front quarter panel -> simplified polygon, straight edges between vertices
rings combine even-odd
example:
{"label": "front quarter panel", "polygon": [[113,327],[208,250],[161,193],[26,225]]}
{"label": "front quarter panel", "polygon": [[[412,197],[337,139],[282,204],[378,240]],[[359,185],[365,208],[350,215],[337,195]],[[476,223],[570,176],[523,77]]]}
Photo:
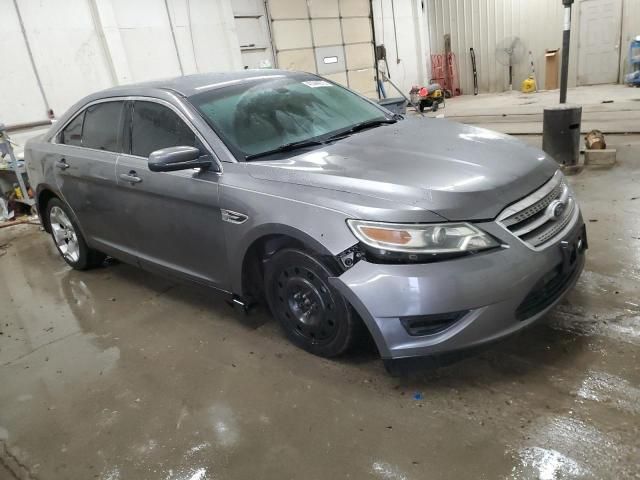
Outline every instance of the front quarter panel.
{"label": "front quarter panel", "polygon": [[221,187],[221,208],[246,215],[247,219],[242,223],[223,222],[228,252],[233,292],[242,293],[242,265],[246,252],[255,241],[264,236],[275,234],[287,235],[301,242],[320,254],[334,256],[356,244],[357,240],[347,226],[346,219],[351,216],[338,209],[313,203],[304,199],[296,199],[282,191],[284,184],[262,181],[253,179],[243,171],[247,164],[226,164]]}

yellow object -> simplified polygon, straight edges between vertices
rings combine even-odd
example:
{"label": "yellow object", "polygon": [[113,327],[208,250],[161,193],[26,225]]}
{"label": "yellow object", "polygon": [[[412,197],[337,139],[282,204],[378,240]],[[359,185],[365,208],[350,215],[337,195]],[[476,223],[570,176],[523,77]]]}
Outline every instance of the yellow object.
{"label": "yellow object", "polygon": [[24,198],[21,190],[19,186],[15,184],[14,188],[14,192],[18,200],[22,200]]}
{"label": "yellow object", "polygon": [[522,82],[521,91],[524,93],[531,93],[536,91],[537,90],[536,86],[536,82],[532,76],[530,76]]}

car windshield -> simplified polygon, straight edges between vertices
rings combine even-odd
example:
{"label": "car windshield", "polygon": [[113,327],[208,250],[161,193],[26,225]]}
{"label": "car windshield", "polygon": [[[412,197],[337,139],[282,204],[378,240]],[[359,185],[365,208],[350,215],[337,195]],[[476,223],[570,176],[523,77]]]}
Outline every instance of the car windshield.
{"label": "car windshield", "polygon": [[237,157],[250,158],[273,152],[284,146],[292,147],[310,140],[322,140],[357,125],[387,120],[384,111],[350,91],[318,77],[302,74],[263,76],[256,80],[244,79],[237,83],[193,95],[189,100]]}

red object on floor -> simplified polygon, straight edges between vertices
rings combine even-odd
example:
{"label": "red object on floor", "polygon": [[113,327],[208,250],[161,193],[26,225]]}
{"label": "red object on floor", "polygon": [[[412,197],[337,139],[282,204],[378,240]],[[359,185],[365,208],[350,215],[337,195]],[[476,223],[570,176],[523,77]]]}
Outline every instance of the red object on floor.
{"label": "red object on floor", "polygon": [[455,54],[451,53],[447,54],[431,54],[431,64],[432,68],[431,73],[431,80],[436,82],[443,86],[444,89],[450,91],[453,96],[461,95],[462,93],[460,89],[456,63]]}

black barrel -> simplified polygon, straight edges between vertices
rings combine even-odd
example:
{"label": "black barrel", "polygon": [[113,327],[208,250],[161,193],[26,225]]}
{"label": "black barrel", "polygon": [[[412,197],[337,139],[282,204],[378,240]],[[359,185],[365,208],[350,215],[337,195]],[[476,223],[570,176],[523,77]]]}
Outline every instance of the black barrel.
{"label": "black barrel", "polygon": [[545,108],[543,116],[543,150],[560,164],[569,166],[573,165],[577,165],[579,159],[580,145],[580,131],[582,107],[573,105],[562,104],[555,106]]}

